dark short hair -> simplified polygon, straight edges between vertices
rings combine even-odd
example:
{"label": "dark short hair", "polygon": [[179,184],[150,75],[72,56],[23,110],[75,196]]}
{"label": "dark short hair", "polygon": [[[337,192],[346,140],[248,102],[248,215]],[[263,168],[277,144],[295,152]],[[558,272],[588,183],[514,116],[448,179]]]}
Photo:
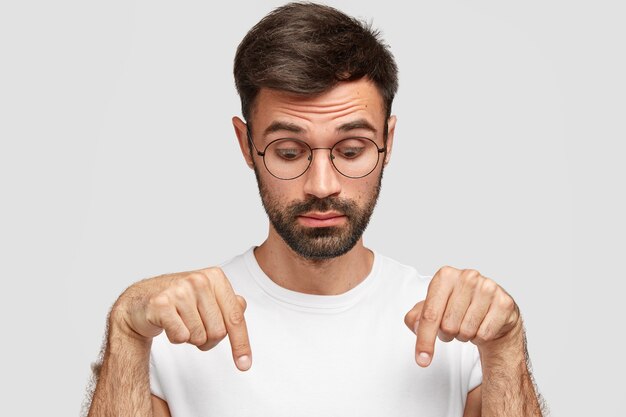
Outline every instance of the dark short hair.
{"label": "dark short hair", "polygon": [[390,114],[392,102],[398,87],[397,67],[389,48],[381,39],[379,31],[373,29],[371,25],[351,17],[332,7],[306,2],[288,3],[272,11],[253,27],[238,46],[234,63],[235,84],[241,100],[244,119],[249,120],[254,102],[261,88],[268,88],[308,96],[319,94],[329,90],[341,81],[350,81],[366,77],[373,81],[382,95],[387,118]]}

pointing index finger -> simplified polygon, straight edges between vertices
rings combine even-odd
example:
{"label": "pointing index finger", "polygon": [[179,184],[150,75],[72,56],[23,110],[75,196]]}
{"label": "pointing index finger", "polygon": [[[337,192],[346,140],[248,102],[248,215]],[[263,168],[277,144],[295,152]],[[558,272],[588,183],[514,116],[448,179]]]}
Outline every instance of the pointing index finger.
{"label": "pointing index finger", "polygon": [[421,367],[426,367],[431,363],[434,352],[434,347],[444,313],[453,287],[448,280],[444,279],[441,275],[442,270],[439,270],[432,280],[418,318],[416,349],[416,361]]}
{"label": "pointing index finger", "polygon": [[246,323],[244,315],[245,307],[245,302],[240,302],[225,275],[220,271],[220,278],[215,281],[215,292],[218,304],[222,314],[231,346],[234,361],[238,369],[242,371],[246,371],[251,367],[252,361],[252,356]]}

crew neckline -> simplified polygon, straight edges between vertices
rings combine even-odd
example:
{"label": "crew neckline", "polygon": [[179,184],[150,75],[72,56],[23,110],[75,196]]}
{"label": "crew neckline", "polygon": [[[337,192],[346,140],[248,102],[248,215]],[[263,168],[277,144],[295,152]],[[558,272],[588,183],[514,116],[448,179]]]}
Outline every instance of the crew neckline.
{"label": "crew neckline", "polygon": [[254,254],[254,246],[244,253],[244,257],[247,268],[260,288],[269,296],[273,299],[288,307],[299,310],[312,310],[319,312],[331,313],[345,310],[356,304],[360,300],[370,291],[379,280],[381,266],[382,262],[381,256],[375,251],[373,251],[374,259],[371,270],[362,282],[353,288],[341,294],[335,295],[319,295],[302,293],[285,288],[277,284],[267,276],[258,263]]}

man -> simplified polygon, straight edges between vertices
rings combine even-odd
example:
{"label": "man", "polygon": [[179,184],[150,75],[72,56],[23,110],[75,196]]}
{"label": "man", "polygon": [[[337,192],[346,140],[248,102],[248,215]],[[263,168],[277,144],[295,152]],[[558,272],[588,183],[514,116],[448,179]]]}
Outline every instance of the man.
{"label": "man", "polygon": [[400,416],[404,415],[481,416],[538,416],[542,414],[527,365],[523,325],[515,302],[501,287],[476,271],[442,267],[431,280],[363,246],[362,236],[378,198],[383,171],[392,153],[396,120],[390,110],[397,87],[397,69],[391,54],[372,29],[328,6],[295,3],[276,9],[257,24],[240,43],[235,60],[235,78],[245,121],[234,116],[233,124],[244,159],[256,175],[262,201],[271,223],[266,241],[218,267],[157,277],[136,283],[120,296],[110,314],[107,344],[89,415],[180,416],[202,415],[323,416]]}

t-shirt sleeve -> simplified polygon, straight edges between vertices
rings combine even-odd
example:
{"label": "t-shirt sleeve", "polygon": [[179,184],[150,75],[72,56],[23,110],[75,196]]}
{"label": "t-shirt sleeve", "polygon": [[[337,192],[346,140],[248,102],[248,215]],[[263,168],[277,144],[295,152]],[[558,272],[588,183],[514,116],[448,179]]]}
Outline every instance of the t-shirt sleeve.
{"label": "t-shirt sleeve", "polygon": [[474,345],[470,345],[473,347],[472,352],[473,359],[468,381],[468,392],[471,391],[482,383],[482,369],[481,365],[480,356],[477,347]]}
{"label": "t-shirt sleeve", "polygon": [[153,355],[151,352],[150,356],[149,369],[150,389],[152,394],[166,401],[163,391],[162,387],[157,370]]}

